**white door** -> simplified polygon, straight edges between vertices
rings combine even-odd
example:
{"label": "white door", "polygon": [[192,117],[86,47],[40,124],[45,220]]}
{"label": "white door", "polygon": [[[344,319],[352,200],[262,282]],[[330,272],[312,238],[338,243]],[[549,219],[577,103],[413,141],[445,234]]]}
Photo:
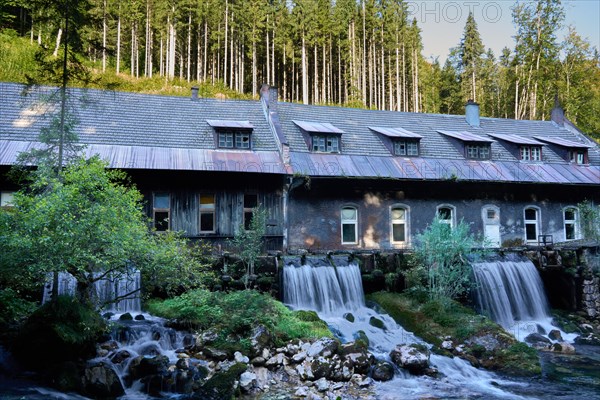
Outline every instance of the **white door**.
{"label": "white door", "polygon": [[499,208],[494,206],[487,206],[482,209],[482,214],[484,226],[484,234],[486,241],[486,245],[490,247],[500,247],[501,243],[500,230],[500,215]]}

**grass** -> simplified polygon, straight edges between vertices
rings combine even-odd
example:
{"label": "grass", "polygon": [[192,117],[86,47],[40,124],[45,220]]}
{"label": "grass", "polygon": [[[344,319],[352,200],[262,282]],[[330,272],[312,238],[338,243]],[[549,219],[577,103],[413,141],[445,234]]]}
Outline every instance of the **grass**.
{"label": "grass", "polygon": [[305,312],[293,312],[268,295],[251,290],[247,290],[228,293],[211,291],[201,289],[188,292],[178,297],[166,300],[152,300],[147,305],[148,311],[161,317],[177,320],[180,324],[185,325],[192,329],[205,330],[211,329],[219,334],[216,346],[231,352],[238,350],[244,352],[249,350],[249,336],[255,326],[264,325],[272,334],[276,345],[281,345],[289,340],[328,337],[333,336],[324,322]]}

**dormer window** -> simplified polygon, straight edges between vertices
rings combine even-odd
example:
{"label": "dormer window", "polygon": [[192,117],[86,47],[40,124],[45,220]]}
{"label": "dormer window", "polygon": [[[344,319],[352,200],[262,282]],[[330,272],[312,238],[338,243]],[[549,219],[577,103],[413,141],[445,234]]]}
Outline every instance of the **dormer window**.
{"label": "dormer window", "polygon": [[570,162],[572,163],[579,164],[586,164],[587,154],[587,149],[570,149],[568,153],[568,157]]}
{"label": "dormer window", "polygon": [[293,120],[293,121],[301,130],[310,151],[321,153],[340,153],[342,148],[341,136],[345,132],[329,123],[301,121]]}
{"label": "dormer window", "polygon": [[207,120],[207,123],[214,128],[216,135],[216,147],[226,149],[231,149],[248,150],[252,149],[252,143],[251,136],[253,128],[252,124],[248,121],[215,120]]}
{"label": "dormer window", "polygon": [[541,161],[541,147],[539,146],[520,146],[520,159],[524,161]]}
{"label": "dormer window", "polygon": [[339,140],[339,136],[327,135],[312,135],[312,151],[315,152],[336,153],[340,152]]}
{"label": "dormer window", "polygon": [[464,145],[464,155],[466,159],[481,160],[487,160],[491,158],[491,144],[495,141],[485,137],[476,135],[466,131],[452,131],[438,130],[439,133],[454,139],[461,141]]}
{"label": "dormer window", "polygon": [[[545,144],[537,140],[513,134],[493,134],[489,133],[488,135],[503,142],[508,143],[509,148],[513,155],[523,161],[542,161],[542,148]],[[518,155],[516,152],[518,145]]]}
{"label": "dormer window", "polygon": [[400,156],[419,156],[419,145],[417,141],[403,140],[393,140],[394,148],[394,154]]}
{"label": "dormer window", "polygon": [[562,149],[562,151],[556,152],[561,155],[568,161],[574,164],[582,165],[588,163],[588,149],[594,146],[583,143],[566,140],[561,138],[541,136],[535,136],[536,139],[549,143],[552,145]]}
{"label": "dormer window", "polygon": [[373,131],[379,134],[379,136],[384,144],[389,148],[392,153],[397,156],[407,156],[412,157],[419,156],[419,143],[422,136],[409,131],[400,127],[368,127]]}
{"label": "dormer window", "polygon": [[483,159],[485,160],[490,158],[490,144],[484,144],[466,144],[466,152],[465,157],[469,159]]}

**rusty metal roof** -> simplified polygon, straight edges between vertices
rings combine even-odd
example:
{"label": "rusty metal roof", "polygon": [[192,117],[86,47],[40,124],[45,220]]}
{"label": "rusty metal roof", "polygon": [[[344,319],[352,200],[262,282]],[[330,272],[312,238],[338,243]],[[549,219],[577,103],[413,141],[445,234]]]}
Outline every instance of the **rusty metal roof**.
{"label": "rusty metal roof", "polygon": [[217,120],[207,119],[206,122],[211,126],[217,128],[223,128],[244,129],[252,129],[255,127],[248,121],[225,120]]}
{"label": "rusty metal roof", "polygon": [[591,148],[595,146],[579,142],[575,142],[568,140],[560,138],[541,136],[534,136],[536,139],[552,144],[567,148]]}
{"label": "rusty metal roof", "polygon": [[401,138],[420,139],[423,137],[418,134],[412,132],[400,127],[390,128],[392,127],[379,127],[369,126],[369,129],[388,137],[393,138]]}
{"label": "rusty metal roof", "polygon": [[414,180],[449,180],[538,183],[582,184],[600,185],[600,166],[585,166],[570,164],[553,164],[498,161],[484,161],[452,159],[437,159],[413,157],[409,158],[395,157],[384,157],[345,155],[338,154],[334,155],[300,152],[290,152],[291,164],[295,173],[305,174],[315,177],[331,177],[386,178]]}
{"label": "rusty metal roof", "polygon": [[436,131],[442,134],[466,142],[473,142],[492,143],[496,141],[479,135],[473,134],[467,131],[456,131],[440,130]]}
{"label": "rusty metal roof", "polygon": [[[131,169],[208,171],[219,171],[257,173],[284,174],[289,173],[276,152],[264,151],[239,151],[157,147],[90,144],[84,150],[87,156],[97,155],[108,162],[110,168]],[[11,165],[15,163],[19,153],[41,147],[41,143],[31,142],[0,140],[0,165]]]}
{"label": "rusty metal roof", "polygon": [[307,132],[322,133],[330,133],[341,134],[346,133],[330,123],[325,123],[313,122],[305,121],[293,120],[294,123]]}
{"label": "rusty metal roof", "polygon": [[542,146],[547,145],[537,140],[513,134],[499,134],[487,133],[487,135],[497,139],[516,144],[521,145],[527,145]]}

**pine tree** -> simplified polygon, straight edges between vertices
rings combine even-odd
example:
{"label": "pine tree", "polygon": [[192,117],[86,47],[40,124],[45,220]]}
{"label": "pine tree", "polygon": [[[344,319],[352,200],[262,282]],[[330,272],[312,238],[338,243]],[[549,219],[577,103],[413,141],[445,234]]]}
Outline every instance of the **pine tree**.
{"label": "pine tree", "polygon": [[470,11],[465,27],[463,37],[460,44],[460,63],[461,81],[463,93],[467,98],[463,100],[471,99],[478,102],[478,81],[480,77],[482,64],[482,56],[484,52],[484,47],[473,15]]}

